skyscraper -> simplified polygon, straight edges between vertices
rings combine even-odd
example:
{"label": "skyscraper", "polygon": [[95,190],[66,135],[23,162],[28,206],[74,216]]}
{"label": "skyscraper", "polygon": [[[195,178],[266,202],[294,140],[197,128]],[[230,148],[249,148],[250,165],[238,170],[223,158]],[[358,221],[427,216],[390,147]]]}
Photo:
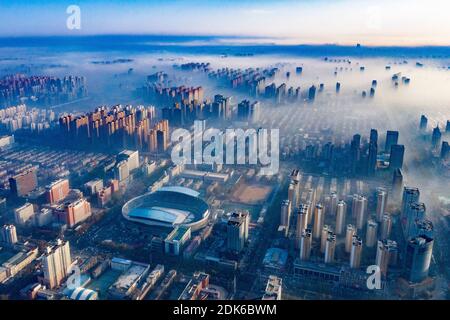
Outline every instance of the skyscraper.
{"label": "skyscraper", "polygon": [[289,227],[290,218],[291,212],[291,202],[288,200],[283,200],[281,205],[280,224],[282,226],[286,226],[288,229]]}
{"label": "skyscraper", "polygon": [[402,193],[403,187],[403,175],[402,170],[398,168],[399,169],[395,169],[393,173],[393,177],[392,184],[393,194],[395,198],[399,198]]}
{"label": "skyscraper", "polygon": [[227,248],[232,252],[237,253],[241,252],[245,245],[248,239],[249,216],[248,212],[233,212],[229,218],[227,226]]}
{"label": "skyscraper", "polygon": [[375,221],[371,219],[369,219],[367,223],[366,238],[366,246],[370,248],[374,246],[376,246],[375,245],[377,241],[378,223]]}
{"label": "skyscraper", "polygon": [[305,229],[302,234],[301,236],[300,247],[300,259],[304,261],[309,260],[311,251],[312,241],[312,234],[310,229]]}
{"label": "skyscraper", "polygon": [[449,158],[450,156],[450,146],[448,142],[447,141],[443,141],[441,147],[440,159],[445,160]]}
{"label": "skyscraper", "polygon": [[401,211],[401,215],[402,225],[406,225],[406,219],[408,211],[410,208],[410,204],[412,203],[419,202],[420,194],[419,189],[414,187],[408,187],[406,185],[403,189],[402,204]]}
{"label": "skyscraper", "polygon": [[336,214],[337,207],[338,201],[338,197],[336,193],[334,192],[333,191],[330,195],[329,200],[329,214],[333,216],[334,215]]}
{"label": "skyscraper", "polygon": [[66,277],[67,276],[72,262],[71,258],[69,242],[58,239],[55,245],[47,247],[46,251],[42,257],[42,262],[44,274],[44,280],[48,287],[52,289],[59,286]]}
{"label": "skyscraper", "polygon": [[362,242],[361,238],[356,235],[354,235],[352,239],[351,253],[350,258],[350,267],[356,269],[360,267],[361,258],[362,250]]}
{"label": "skyscraper", "polygon": [[352,216],[357,219],[356,220],[356,228],[360,230],[364,228],[367,218],[367,198],[363,196],[359,195],[354,195],[352,205]]}
{"label": "skyscraper", "polygon": [[431,260],[434,240],[426,236],[418,236],[408,240],[406,249],[405,274],[409,281],[417,283],[422,281],[428,276],[430,264]]}
{"label": "skyscraper", "polygon": [[355,134],[352,139],[350,147],[350,171],[353,176],[357,173],[358,166],[360,159],[361,155],[360,152],[360,145],[361,137],[359,134]]}
{"label": "skyscraper", "polygon": [[431,144],[433,149],[437,149],[440,145],[441,141],[441,137],[442,135],[440,130],[438,126],[437,126],[433,129],[432,134]]}
{"label": "skyscraper", "polygon": [[308,100],[313,101],[315,99],[316,93],[316,86],[313,85],[309,88],[308,93]]}
{"label": "skyscraper", "polygon": [[377,200],[376,215],[376,220],[381,223],[384,213],[385,213],[387,204],[388,196],[386,189],[382,188],[377,188],[376,196]]}
{"label": "skyscraper", "polygon": [[380,238],[381,240],[388,239],[390,235],[392,227],[392,219],[389,213],[384,213],[383,216],[381,223],[381,227]]}
{"label": "skyscraper", "polygon": [[346,228],[345,245],[345,252],[349,253],[351,252],[353,237],[354,236],[356,235],[356,229],[352,224],[348,224]]}
{"label": "skyscraper", "polygon": [[340,200],[337,205],[336,216],[336,228],[335,232],[337,235],[341,235],[343,233],[345,224],[347,208],[345,201],[341,200]]}
{"label": "skyscraper", "polygon": [[326,264],[333,263],[334,261],[335,250],[336,244],[336,236],[333,232],[329,232],[326,239],[324,261]]}
{"label": "skyscraper", "polygon": [[411,237],[422,236],[426,236],[430,238],[434,238],[434,229],[432,221],[428,220],[422,220],[416,219],[414,225],[413,230],[411,233]]}
{"label": "skyscraper", "polygon": [[419,128],[421,131],[426,131],[427,127],[428,120],[426,116],[425,115],[421,115],[420,121]]}
{"label": "skyscraper", "polygon": [[308,213],[310,209],[308,204],[300,204],[300,205],[296,212],[296,236],[297,248],[300,244],[300,239],[303,232],[307,227]]}
{"label": "skyscraper", "polygon": [[324,225],[321,232],[321,239],[320,252],[324,253],[325,252],[326,240],[327,242],[328,234],[333,232],[330,226],[326,225]]}
{"label": "skyscraper", "polygon": [[392,145],[398,144],[399,131],[392,131],[388,130],[386,136],[385,148],[385,152],[390,152],[391,150]]}
{"label": "skyscraper", "polygon": [[323,206],[320,203],[315,206],[314,217],[313,233],[313,237],[316,239],[320,238],[323,226],[324,220],[324,214],[325,214]]}
{"label": "skyscraper", "polygon": [[380,266],[380,271],[383,277],[386,277],[388,270],[388,266],[393,263],[397,255],[397,243],[394,241],[385,239],[377,242],[376,265]]}
{"label": "skyscraper", "polygon": [[373,129],[372,128],[370,134],[369,147],[369,151],[367,164],[368,164],[367,170],[367,174],[368,176],[372,176],[375,174],[377,162],[378,142],[378,134],[377,130]]}
{"label": "skyscraper", "polygon": [[420,203],[415,202],[410,203],[408,211],[407,209],[406,220],[406,224],[404,232],[405,236],[405,239],[409,239],[409,238],[413,237],[415,229],[415,224],[416,220],[424,220],[425,218],[426,212],[426,208],[424,203]]}
{"label": "skyscraper", "polygon": [[404,145],[401,145],[395,144],[391,146],[391,149],[389,161],[389,167],[391,170],[400,169],[402,168],[403,164],[405,149]]}

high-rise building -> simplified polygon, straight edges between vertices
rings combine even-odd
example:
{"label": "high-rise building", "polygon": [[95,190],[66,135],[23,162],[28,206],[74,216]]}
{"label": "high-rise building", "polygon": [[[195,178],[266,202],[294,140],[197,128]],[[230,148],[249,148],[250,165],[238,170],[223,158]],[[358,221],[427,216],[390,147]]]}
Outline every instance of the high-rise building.
{"label": "high-rise building", "polygon": [[357,219],[356,220],[356,225],[357,229],[363,229],[365,225],[367,218],[367,198],[363,196],[359,195],[354,195],[352,203],[352,216]]}
{"label": "high-rise building", "polygon": [[421,131],[426,131],[427,127],[428,120],[426,116],[425,115],[421,115],[420,121],[419,128]]}
{"label": "high-rise building", "polygon": [[346,228],[345,245],[345,252],[349,253],[351,252],[353,237],[354,236],[356,235],[356,229],[354,225],[350,224],[348,224]]}
{"label": "high-rise building", "polygon": [[387,131],[386,137],[385,148],[385,152],[390,152],[391,150],[392,145],[394,145],[398,144],[399,132],[397,131]]}
{"label": "high-rise building", "polygon": [[324,217],[324,213],[325,215],[324,209],[322,204],[318,203],[315,207],[314,216],[313,235],[314,238],[317,239],[321,237],[322,227],[323,229]]}
{"label": "high-rise building", "polygon": [[408,211],[410,208],[410,204],[419,202],[420,194],[419,189],[414,187],[409,187],[405,186],[403,189],[402,204],[401,211],[401,215],[402,225],[405,226],[406,224],[406,218],[408,215]]}
{"label": "high-rise building", "polygon": [[320,238],[321,243],[320,248],[320,252],[323,253],[325,252],[326,243],[328,236],[328,234],[332,232],[332,230],[330,226],[326,225],[324,225],[321,232],[321,240]]}
{"label": "high-rise building", "polygon": [[260,112],[260,102],[256,101],[252,103],[251,104],[249,100],[244,100],[238,104],[237,109],[237,118],[242,121],[245,121],[254,122],[259,120]]}
{"label": "high-rise building", "polygon": [[422,236],[426,236],[430,238],[434,238],[434,230],[433,223],[429,220],[422,220],[416,219],[411,236],[411,237]]}
{"label": "high-rise building", "polygon": [[336,244],[336,236],[334,233],[330,232],[329,232],[326,240],[325,251],[324,261],[326,264],[333,263],[334,261],[335,250]]}
{"label": "high-rise building", "polygon": [[352,139],[350,147],[350,170],[352,175],[356,175],[358,167],[361,156],[361,137],[359,134],[355,134]]}
{"label": "high-rise building", "polygon": [[377,241],[378,223],[375,221],[371,219],[369,219],[367,223],[366,238],[366,246],[370,248],[375,246],[375,245]]}
{"label": "high-rise building", "polygon": [[9,181],[11,192],[15,195],[21,197],[29,193],[35,189],[38,184],[37,177],[35,169],[30,169],[25,171],[10,178]]}
{"label": "high-rise building", "polygon": [[398,168],[394,170],[393,175],[392,186],[393,194],[395,198],[399,198],[402,193],[403,187],[403,175],[402,170]]}
{"label": "high-rise building", "polygon": [[72,262],[71,258],[69,242],[58,239],[55,245],[47,247],[46,251],[41,258],[44,274],[44,281],[49,288],[52,289],[59,286],[66,277],[67,276]]}
{"label": "high-rise building", "polygon": [[293,169],[290,175],[291,183],[293,185],[294,189],[294,194],[293,203],[296,208],[300,203],[300,188],[301,172],[297,169]]}
{"label": "high-rise building", "polygon": [[337,235],[341,235],[343,233],[345,225],[346,216],[347,210],[347,206],[345,202],[346,201],[340,200],[337,205],[336,216],[336,228],[335,232]]}
{"label": "high-rise building", "polygon": [[445,160],[449,158],[450,156],[450,146],[448,142],[447,141],[443,141],[441,147],[440,159]]}
{"label": "high-rise building", "polygon": [[310,209],[308,204],[300,204],[300,205],[296,212],[296,236],[297,248],[300,244],[300,239],[303,232],[307,227],[308,213]]}
{"label": "high-rise building", "polygon": [[380,239],[382,240],[390,238],[389,237],[391,232],[392,226],[392,219],[390,214],[389,213],[385,213],[383,216],[381,223]]}
{"label": "high-rise building", "polygon": [[377,242],[376,265],[380,266],[380,271],[383,277],[386,277],[388,270],[388,266],[392,264],[396,258],[398,249],[397,248],[397,243],[394,241],[385,239]]}
{"label": "high-rise building", "polygon": [[291,211],[291,202],[288,200],[283,200],[281,206],[280,225],[282,226],[286,226],[286,228],[289,228],[290,219]]}
{"label": "high-rise building", "polygon": [[407,211],[406,220],[405,231],[404,229],[405,238],[408,239],[414,235],[415,228],[415,224],[416,220],[424,220],[426,215],[426,208],[424,203],[410,203],[409,209]]}
{"label": "high-rise building", "polygon": [[431,143],[433,149],[437,149],[440,145],[441,141],[441,137],[442,135],[438,125],[433,129]]}
{"label": "high-rise building", "polygon": [[373,144],[378,145],[378,133],[376,129],[371,129],[370,134],[369,140],[369,144]]}
{"label": "high-rise building", "polygon": [[249,217],[248,212],[233,212],[230,216],[227,225],[227,247],[231,252],[238,253],[242,251],[248,239]]}
{"label": "high-rise building", "polygon": [[434,239],[426,236],[418,236],[408,240],[406,251],[405,271],[405,275],[408,279],[410,281],[415,283],[423,281],[428,275],[432,254]]}
{"label": "high-rise building", "polygon": [[313,101],[315,99],[316,93],[316,86],[313,85],[309,88],[308,93],[308,100]]}
{"label": "high-rise building", "polygon": [[301,237],[300,246],[300,259],[304,261],[309,260],[311,251],[312,243],[312,234],[310,229],[305,229],[307,230],[304,230]]}
{"label": "high-rise building", "polygon": [[389,168],[393,170],[397,169],[401,169],[403,165],[403,162],[405,149],[404,145],[401,145],[395,144],[391,146],[390,158],[389,163]]}
{"label": "high-rise building", "polygon": [[231,115],[230,97],[225,97],[222,95],[218,94],[214,96],[214,101],[212,105],[212,117],[215,118],[219,118],[228,119],[232,116]]}
{"label": "high-rise building", "polygon": [[295,197],[295,186],[293,182],[292,181],[289,185],[288,190],[288,199],[292,206],[295,207],[294,203]]}
{"label": "high-rise building", "polygon": [[352,243],[350,259],[350,267],[356,269],[360,267],[361,258],[362,250],[362,242],[361,238],[356,235],[354,235],[352,239]]}
{"label": "high-rise building", "polygon": [[378,133],[376,129],[371,129],[370,133],[369,148],[368,160],[367,175],[372,176],[375,174],[377,163],[378,142]]}
{"label": "high-rise building", "polygon": [[338,197],[336,193],[334,192],[333,191],[330,195],[329,200],[329,206],[328,211],[329,209],[329,214],[334,215],[336,214],[337,207],[338,201]]}
{"label": "high-rise building", "polygon": [[1,235],[0,239],[5,243],[9,245],[12,245],[18,242],[17,234],[15,225],[10,224],[8,225],[4,225],[1,230]]}
{"label": "high-rise building", "polygon": [[388,194],[385,188],[377,188],[376,197],[377,201],[376,214],[376,220],[381,223],[384,213],[386,212],[386,208],[388,199]]}
{"label": "high-rise building", "polygon": [[61,179],[49,184],[46,188],[46,198],[49,203],[52,204],[59,202],[66,198],[69,193],[70,189],[69,184],[69,180],[67,179]]}

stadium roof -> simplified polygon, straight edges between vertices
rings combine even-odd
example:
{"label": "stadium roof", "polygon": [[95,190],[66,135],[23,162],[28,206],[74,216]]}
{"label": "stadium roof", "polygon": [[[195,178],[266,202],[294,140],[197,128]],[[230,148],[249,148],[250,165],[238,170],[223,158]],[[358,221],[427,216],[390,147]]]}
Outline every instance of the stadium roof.
{"label": "stadium roof", "polygon": [[172,224],[179,224],[184,222],[189,215],[189,212],[175,209],[159,207],[152,207],[150,208],[136,208],[131,210],[129,214],[130,217],[166,222]]}
{"label": "stadium roof", "polygon": [[189,188],[176,186],[166,186],[168,187],[163,187],[159,188],[156,192],[163,191],[176,192],[185,194],[190,196],[197,197],[198,197],[200,193],[196,191]]}

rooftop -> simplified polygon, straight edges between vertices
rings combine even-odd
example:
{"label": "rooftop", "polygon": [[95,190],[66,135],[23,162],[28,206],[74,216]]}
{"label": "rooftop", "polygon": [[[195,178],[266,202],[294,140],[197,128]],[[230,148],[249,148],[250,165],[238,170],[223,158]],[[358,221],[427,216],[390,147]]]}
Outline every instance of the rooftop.
{"label": "rooftop", "polygon": [[180,241],[183,237],[190,229],[190,227],[181,226],[176,228],[167,236],[166,240],[176,241]]}

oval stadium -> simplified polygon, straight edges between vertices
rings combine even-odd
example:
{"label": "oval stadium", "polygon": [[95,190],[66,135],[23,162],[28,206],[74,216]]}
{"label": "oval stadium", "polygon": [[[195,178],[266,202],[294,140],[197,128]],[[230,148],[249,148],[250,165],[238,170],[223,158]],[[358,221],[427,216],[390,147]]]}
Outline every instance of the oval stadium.
{"label": "oval stadium", "polygon": [[167,227],[183,226],[190,227],[192,232],[198,230],[206,225],[209,214],[209,207],[207,203],[198,196],[200,195],[197,191],[187,188],[174,186],[172,187],[163,187],[154,192],[145,194],[134,198],[128,201],[122,208],[122,214],[127,220],[152,226]]}

